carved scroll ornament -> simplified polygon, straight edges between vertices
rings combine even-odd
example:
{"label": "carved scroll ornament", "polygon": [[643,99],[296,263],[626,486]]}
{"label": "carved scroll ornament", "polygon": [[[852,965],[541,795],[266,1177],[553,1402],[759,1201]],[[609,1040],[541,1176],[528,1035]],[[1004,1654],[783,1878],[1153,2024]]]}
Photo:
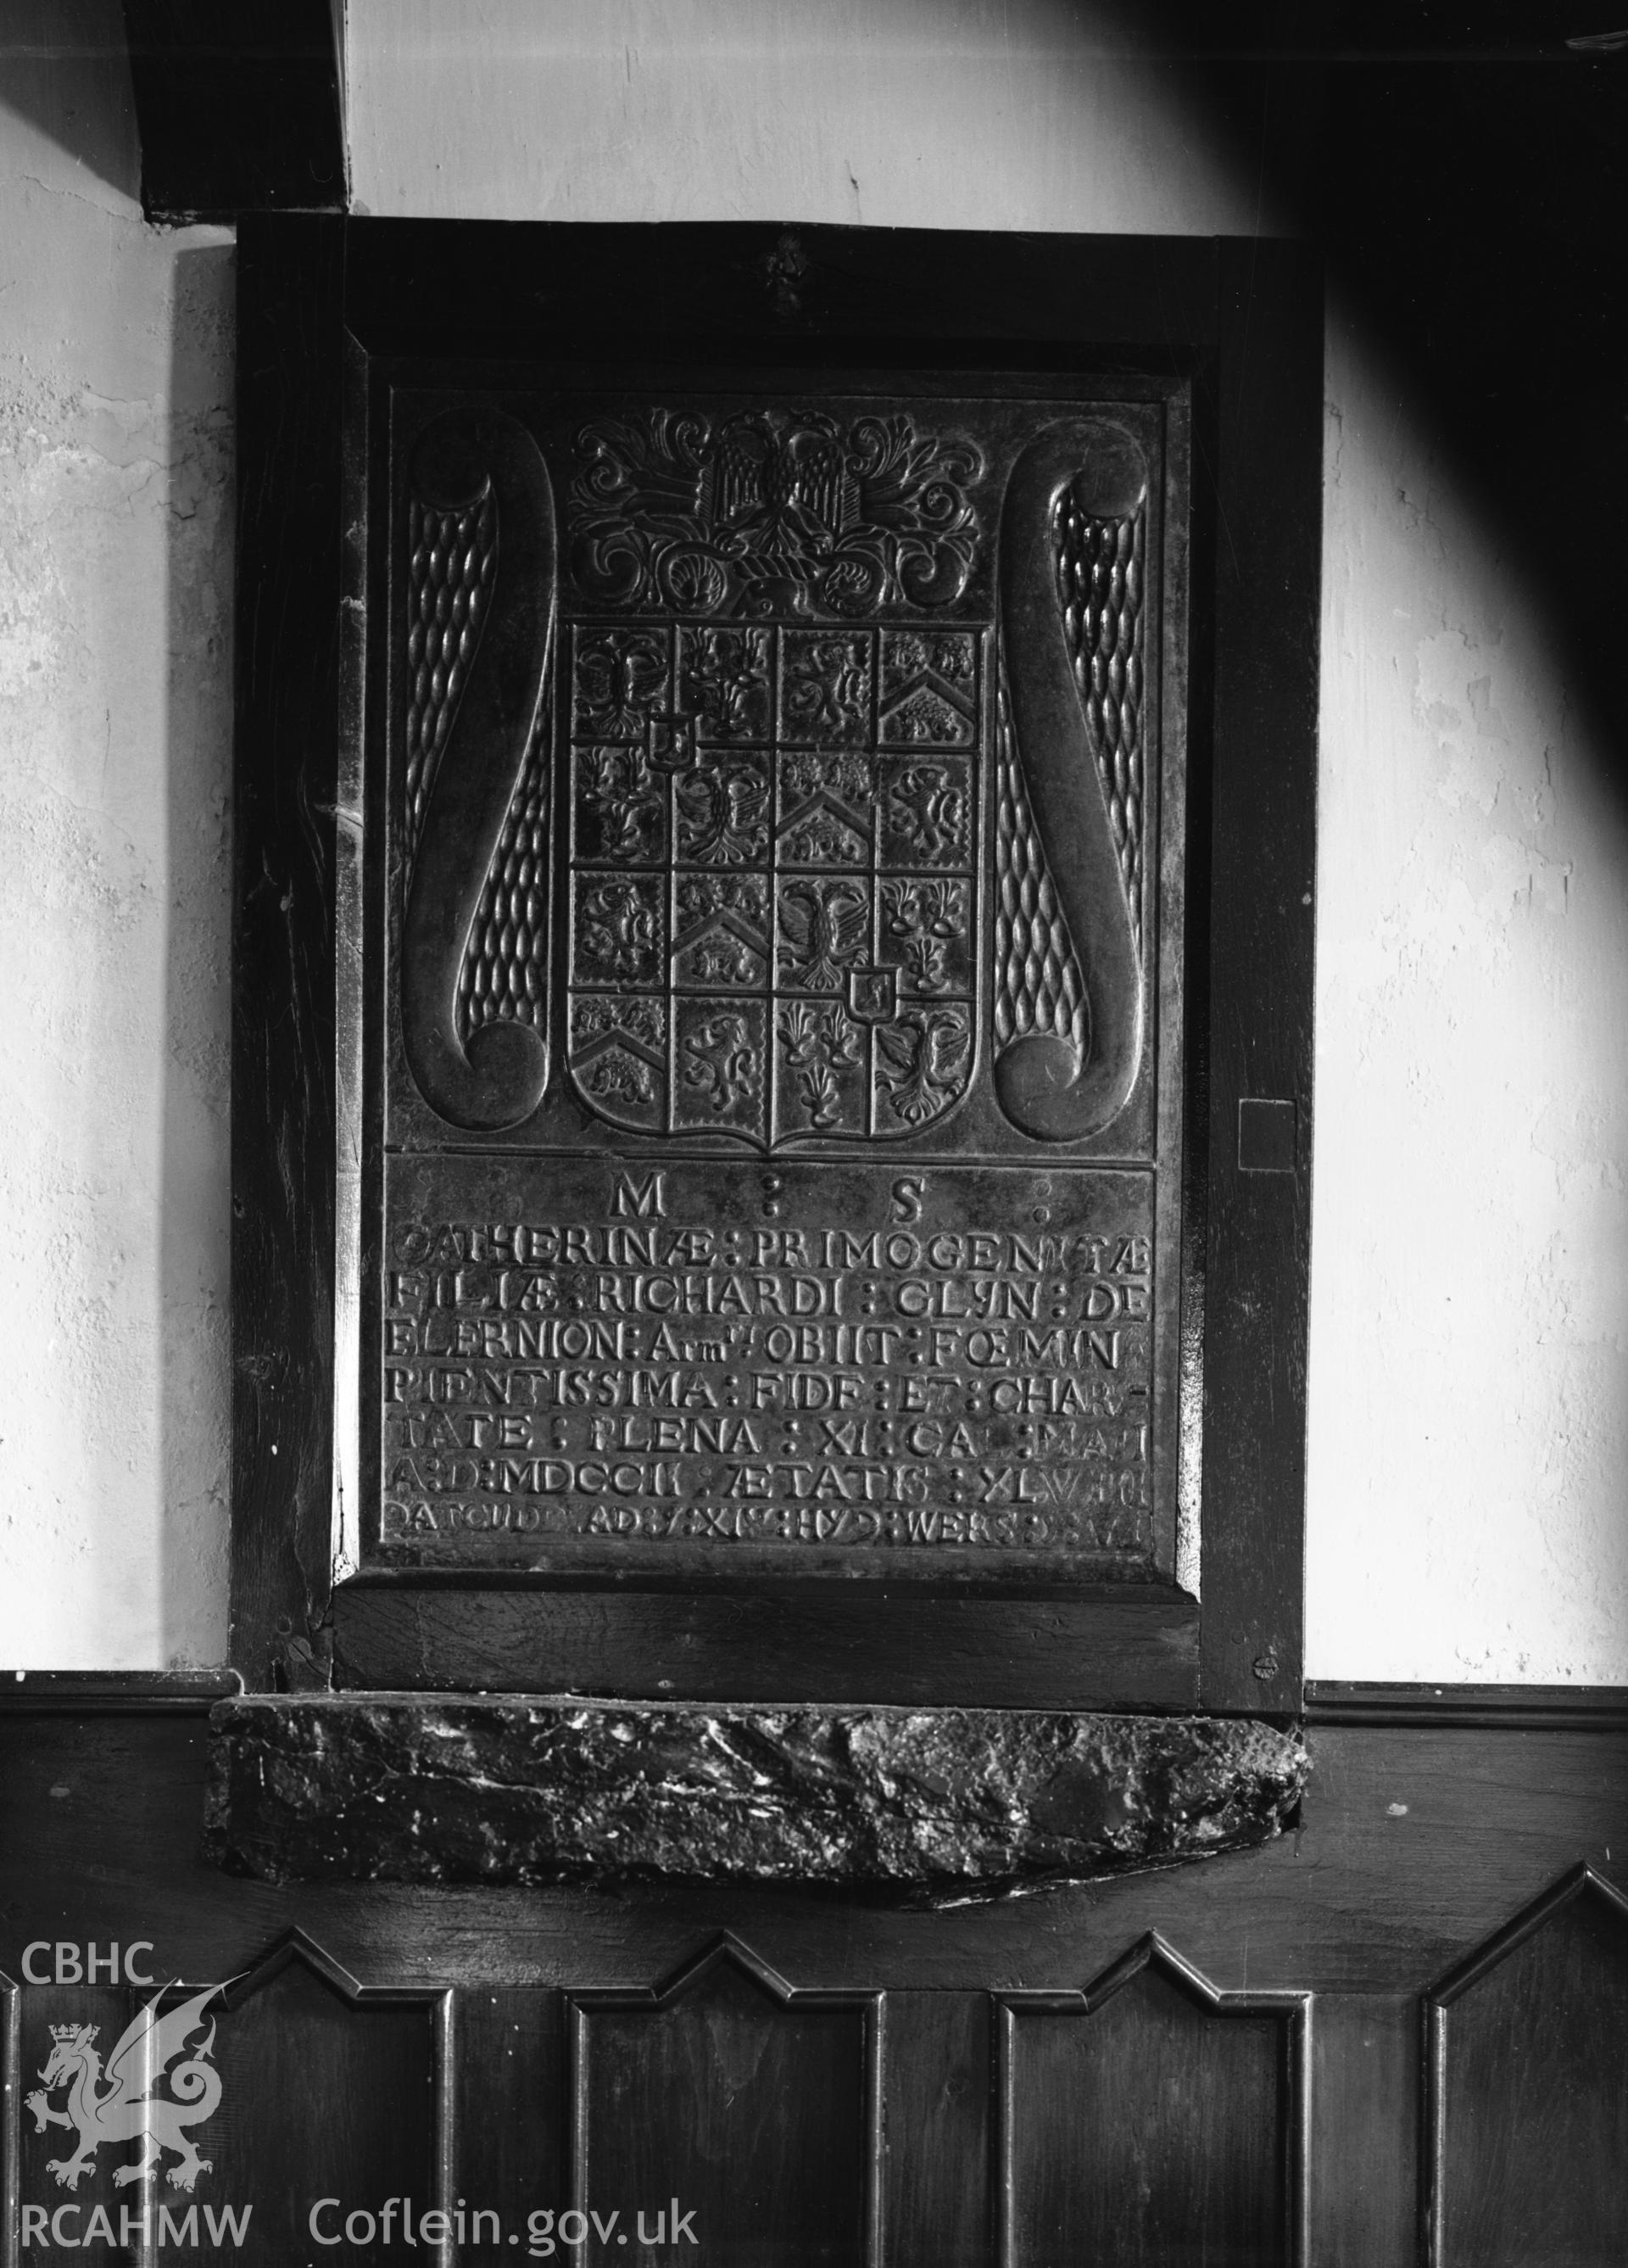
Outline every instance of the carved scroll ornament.
{"label": "carved scroll ornament", "polygon": [[1079,1138],[1109,1126],[1130,1097],[1140,1066],[1145,1012],[1141,950],[1141,567],[1148,469],[1132,438],[1100,419],[1052,423],[1026,446],[1008,481],[1001,526],[1001,661],[998,733],[996,1089],[1003,1111],[1023,1130],[1044,1139]]}
{"label": "carved scroll ornament", "polygon": [[439,417],[421,438],[412,463],[404,902],[400,983],[404,1046],[414,1079],[430,1107],[452,1125],[485,1132],[517,1123],[533,1109],[547,1081],[546,1023],[539,1007],[546,938],[546,749],[541,746],[555,625],[555,540],[550,480],[535,439],[511,416],[484,409]]}

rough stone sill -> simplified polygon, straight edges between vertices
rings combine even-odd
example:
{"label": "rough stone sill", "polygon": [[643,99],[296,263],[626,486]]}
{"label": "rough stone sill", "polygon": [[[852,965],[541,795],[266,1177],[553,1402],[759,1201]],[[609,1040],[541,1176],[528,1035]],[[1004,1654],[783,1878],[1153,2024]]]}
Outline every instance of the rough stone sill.
{"label": "rough stone sill", "polygon": [[1300,1736],[1245,1719],[994,1711],[633,1705],[562,1697],[458,1697],[373,1694],[230,1698],[213,1710],[205,1855],[226,1871],[274,1882],[352,1881],[505,1886],[655,1879],[862,1888],[937,1902],[1096,1879],[1259,1845],[1280,1835],[1299,1801],[1309,1764]]}

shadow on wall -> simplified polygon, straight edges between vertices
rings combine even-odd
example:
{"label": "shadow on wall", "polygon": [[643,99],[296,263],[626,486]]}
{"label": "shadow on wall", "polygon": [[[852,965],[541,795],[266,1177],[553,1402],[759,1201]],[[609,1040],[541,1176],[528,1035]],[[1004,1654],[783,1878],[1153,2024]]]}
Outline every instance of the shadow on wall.
{"label": "shadow on wall", "polygon": [[35,126],[75,160],[121,195],[140,201],[140,152],[121,0],[0,0],[0,105]]}
{"label": "shadow on wall", "polygon": [[1259,183],[1263,202],[1324,245],[1334,291],[1441,461],[1537,605],[1571,698],[1585,700],[1596,730],[1595,757],[1628,811],[1628,678],[1616,660],[1628,600],[1628,552],[1618,534],[1628,497],[1628,431],[1620,374],[1628,358],[1628,273],[1619,217],[1628,205],[1628,40],[1592,39],[1575,12],[1498,0],[1453,14],[1413,0],[1256,0],[1221,11],[1207,0],[1157,0],[1144,23],[1241,174]]}
{"label": "shadow on wall", "polygon": [[1308,1658],[1318,1677],[1624,1682],[1628,1676],[1628,1528],[1620,1508],[1628,1443],[1628,822],[1599,720],[1576,697],[1551,633],[1544,578],[1521,574],[1399,373],[1337,302],[1330,322],[1322,658],[1317,988],[1308,1540]]}
{"label": "shadow on wall", "polygon": [[1492,0],[1451,26],[1418,4],[1231,11],[1221,26],[1181,0],[1157,0],[1163,40],[1202,110],[1270,201],[1323,243],[1331,276],[1325,517],[1308,1549],[1308,1666],[1319,1677],[1620,1681],[1628,1675],[1628,1534],[1620,1514],[1628,1426],[1628,687],[1617,659],[1628,591],[1628,431],[1619,374],[1628,353],[1628,274],[1613,216],[1628,202],[1628,53],[1565,36],[1577,25]]}

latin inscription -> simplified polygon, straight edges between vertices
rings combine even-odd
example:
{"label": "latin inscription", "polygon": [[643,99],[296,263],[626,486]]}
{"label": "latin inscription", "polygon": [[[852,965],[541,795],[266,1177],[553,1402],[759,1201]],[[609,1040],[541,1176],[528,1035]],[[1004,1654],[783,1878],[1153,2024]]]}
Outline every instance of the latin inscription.
{"label": "latin inscription", "polygon": [[[387,1559],[557,1558],[560,1548],[689,1543],[923,1551],[942,1547],[1135,1559],[1151,1548],[1150,1379],[1155,1297],[1149,1175],[845,1173],[840,1191],[818,1168],[757,1177],[758,1219],[713,1221],[686,1207],[683,1172],[623,1175],[600,1167],[575,1176],[598,1187],[597,1218],[392,1209],[383,1280],[380,1550]],[[1000,1225],[995,1197],[1017,1197],[1023,1228]]]}

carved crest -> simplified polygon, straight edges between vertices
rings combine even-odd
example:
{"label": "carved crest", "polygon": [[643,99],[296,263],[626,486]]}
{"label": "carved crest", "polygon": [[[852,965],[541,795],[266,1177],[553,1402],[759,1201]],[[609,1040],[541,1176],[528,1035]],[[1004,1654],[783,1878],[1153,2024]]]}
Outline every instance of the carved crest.
{"label": "carved crest", "polygon": [[968,440],[923,433],[907,415],[863,416],[845,425],[826,413],[763,409],[721,419],[657,409],[644,417],[596,422],[583,429],[576,447],[586,462],[569,491],[569,559],[576,586],[589,605],[709,616],[862,617],[879,608],[942,608],[961,596],[970,575],[980,532],[967,491],[984,469],[980,452]]}

